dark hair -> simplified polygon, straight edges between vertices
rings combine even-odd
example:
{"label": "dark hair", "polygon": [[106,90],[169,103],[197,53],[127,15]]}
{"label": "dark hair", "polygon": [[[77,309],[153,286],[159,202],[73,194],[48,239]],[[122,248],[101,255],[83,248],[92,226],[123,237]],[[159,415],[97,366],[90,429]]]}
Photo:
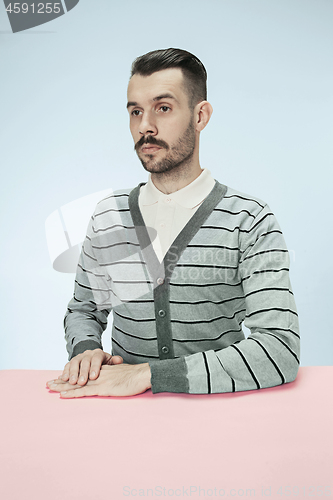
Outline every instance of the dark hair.
{"label": "dark hair", "polygon": [[167,49],[155,50],[136,58],[132,64],[131,71],[131,78],[135,73],[144,76],[149,76],[158,71],[169,68],[175,68],[179,67],[182,71],[184,79],[185,89],[188,95],[190,109],[194,109],[195,105],[203,100],[207,100],[207,88],[206,84],[207,78],[207,73],[205,67],[198,58],[189,52],[181,49],[169,48]]}

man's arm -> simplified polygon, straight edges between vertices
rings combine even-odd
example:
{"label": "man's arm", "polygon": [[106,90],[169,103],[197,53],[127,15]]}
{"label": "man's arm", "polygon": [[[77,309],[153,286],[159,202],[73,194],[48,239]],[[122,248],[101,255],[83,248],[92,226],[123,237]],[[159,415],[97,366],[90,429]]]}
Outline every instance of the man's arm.
{"label": "man's arm", "polygon": [[[143,364],[140,369],[134,365],[123,364],[122,356],[114,356],[103,351],[101,336],[107,325],[107,319],[111,310],[110,279],[99,264],[94,252],[94,245],[100,243],[94,231],[94,214],[89,223],[85,240],[83,244],[77,268],[73,297],[70,301],[64,320],[65,335],[69,360],[62,373],[57,380],[52,380],[47,383],[50,389],[59,392],[67,391],[67,397],[72,397],[70,390],[79,389],[88,384],[84,391],[74,393],[76,397],[90,395],[93,391],[97,395],[130,395],[147,390],[150,386],[150,369],[148,363]],[[112,371],[112,381],[108,370],[112,364],[114,369],[118,364],[117,370]],[[108,377],[108,384],[103,383]]]}
{"label": "man's arm", "polygon": [[64,322],[66,345],[67,351],[70,359],[86,350],[99,348],[102,349],[102,343],[101,339],[103,331],[106,329],[108,316],[111,310],[111,301],[107,278],[103,270],[99,265],[94,253],[92,245],[93,233],[93,215],[88,226],[86,238],[83,244],[77,268],[73,297],[70,301],[65,315]]}
{"label": "man's arm", "polygon": [[89,377],[95,379],[99,376],[100,368],[103,364],[112,365],[122,361],[121,357],[114,357],[103,351],[101,336],[107,325],[107,319],[111,309],[111,302],[108,288],[107,277],[97,261],[92,247],[94,214],[89,223],[85,240],[82,247],[76,274],[73,297],[70,301],[65,315],[64,322],[66,345],[70,361],[65,366],[63,372],[59,378],[72,384],[78,383],[82,385],[86,383]]}
{"label": "man's arm", "polygon": [[240,234],[240,242],[241,256],[239,264],[239,277],[242,282],[246,306],[245,326],[251,330],[251,335],[246,339],[217,351],[211,350],[174,359],[150,362],[152,391],[157,392],[219,393],[249,390],[270,387],[293,381],[297,374],[299,366],[300,342],[297,312],[289,278],[289,257],[281,230],[274,216],[266,205],[255,218],[249,230]]}

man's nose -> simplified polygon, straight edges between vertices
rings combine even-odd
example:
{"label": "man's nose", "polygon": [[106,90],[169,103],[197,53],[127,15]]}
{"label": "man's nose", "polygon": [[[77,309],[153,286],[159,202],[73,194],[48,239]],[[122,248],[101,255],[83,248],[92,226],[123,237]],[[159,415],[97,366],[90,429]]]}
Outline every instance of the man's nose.
{"label": "man's nose", "polygon": [[156,135],[157,133],[157,129],[155,121],[150,113],[143,113],[139,128],[139,132],[142,136],[147,134],[152,135]]}

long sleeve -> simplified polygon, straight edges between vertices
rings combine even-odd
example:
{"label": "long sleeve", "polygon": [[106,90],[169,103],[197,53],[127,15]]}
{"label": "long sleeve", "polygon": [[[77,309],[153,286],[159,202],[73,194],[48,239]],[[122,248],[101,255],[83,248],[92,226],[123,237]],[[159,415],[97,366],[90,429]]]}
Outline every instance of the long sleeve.
{"label": "long sleeve", "polygon": [[108,316],[111,310],[110,293],[110,287],[108,281],[108,277],[103,268],[99,264],[94,253],[93,242],[96,238],[93,230],[94,224],[94,215],[89,222],[86,238],[83,244],[77,268],[73,298],[69,302],[67,311],[65,315],[64,321],[66,345],[68,353],[70,359],[74,356],[88,349],[102,348],[102,343],[101,339],[103,331],[106,329]]}
{"label": "long sleeve", "polygon": [[174,359],[150,362],[152,377],[152,392],[161,392],[218,393],[250,390],[269,387],[294,381],[299,368],[300,342],[297,312],[289,278],[289,256],[281,230],[269,208],[266,204],[255,217],[250,227],[239,231],[239,239],[240,257],[238,265],[238,275],[243,290],[246,312],[244,324],[252,332],[247,338],[217,351],[209,350]]}

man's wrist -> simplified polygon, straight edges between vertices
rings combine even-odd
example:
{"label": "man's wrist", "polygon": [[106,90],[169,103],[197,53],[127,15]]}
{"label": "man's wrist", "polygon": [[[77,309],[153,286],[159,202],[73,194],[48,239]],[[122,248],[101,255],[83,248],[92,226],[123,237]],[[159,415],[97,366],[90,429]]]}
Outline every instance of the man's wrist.
{"label": "man's wrist", "polygon": [[79,342],[74,346],[72,354],[69,359],[71,359],[76,356],[76,355],[81,354],[87,350],[92,350],[99,349],[103,350],[103,348],[101,344],[94,340],[84,340]]}
{"label": "man's wrist", "polygon": [[147,389],[150,389],[151,387],[151,372],[150,368],[149,363],[145,363],[141,365],[142,375],[142,377],[147,387]]}

